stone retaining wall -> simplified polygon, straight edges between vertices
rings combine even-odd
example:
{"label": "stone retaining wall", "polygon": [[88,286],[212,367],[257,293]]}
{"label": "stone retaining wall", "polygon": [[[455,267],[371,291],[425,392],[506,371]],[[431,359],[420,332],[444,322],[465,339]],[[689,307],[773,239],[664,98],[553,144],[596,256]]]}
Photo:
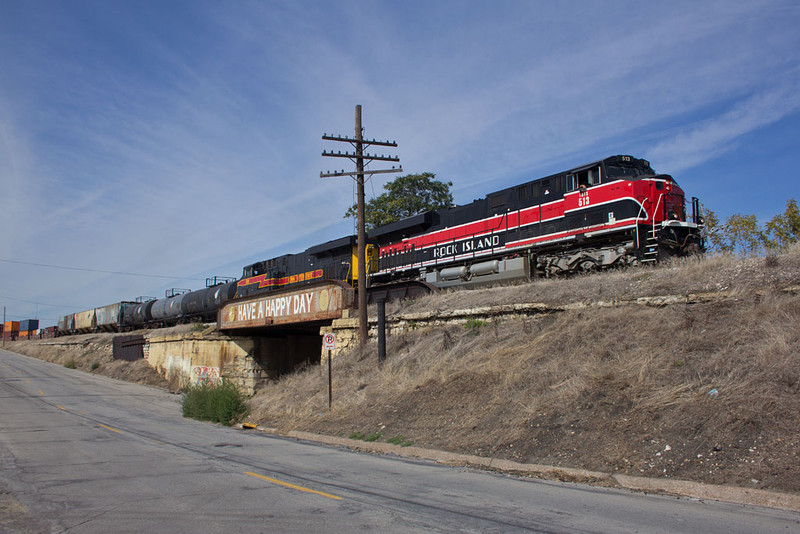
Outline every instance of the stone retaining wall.
{"label": "stone retaining wall", "polygon": [[[492,320],[534,318],[549,314],[568,311],[633,306],[663,307],[673,305],[684,305],[723,301],[737,298],[737,294],[728,291],[620,299],[603,301],[581,302],[559,305],[540,303],[525,303],[488,306],[467,309],[409,313],[386,316],[387,336],[397,335],[406,331],[428,326],[461,325],[470,320]],[[358,346],[358,323],[357,310],[346,310],[345,317],[333,321],[331,326],[321,328],[320,334],[334,333],[336,337],[336,348],[332,353],[332,357]],[[377,316],[370,316],[369,321],[369,338],[377,338]],[[793,286],[780,291],[787,293],[798,293],[800,286]],[[327,351],[323,351],[322,357],[327,357]]]}

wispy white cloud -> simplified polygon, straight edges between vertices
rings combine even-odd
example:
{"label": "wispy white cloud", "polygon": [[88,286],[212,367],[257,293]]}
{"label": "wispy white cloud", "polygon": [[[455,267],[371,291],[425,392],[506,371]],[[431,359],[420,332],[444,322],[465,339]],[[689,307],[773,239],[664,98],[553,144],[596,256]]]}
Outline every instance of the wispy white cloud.
{"label": "wispy white cloud", "polygon": [[[0,5],[0,184],[14,184],[1,201],[3,227],[28,232],[29,240],[0,235],[0,250],[19,259],[111,270],[200,276],[222,266],[237,275],[242,262],[263,251],[290,252],[352,230],[341,216],[353,199],[348,179],[319,179],[319,171],[343,165],[320,157],[322,132],[352,134],[354,104],[363,104],[367,136],[396,139],[400,158],[407,172],[431,171],[454,182],[457,201],[466,201],[514,181],[617,152],[644,154],[667,172],[677,172],[729,152],[744,136],[797,113],[798,6],[793,2],[724,2],[640,4],[481,2],[343,2],[329,5],[316,2],[186,3],[102,3],[66,6],[53,2],[46,11]],[[102,303],[164,288],[154,280],[65,273],[42,277],[42,271],[0,265],[0,279],[19,278],[41,295]],[[371,185],[378,195],[388,177],[380,176]]]}
{"label": "wispy white cloud", "polygon": [[660,165],[675,172],[690,168],[735,149],[746,135],[795,113],[800,109],[800,84],[792,83],[759,92],[733,105],[729,111],[679,128],[677,133],[651,147],[646,156],[653,161],[658,161]]}

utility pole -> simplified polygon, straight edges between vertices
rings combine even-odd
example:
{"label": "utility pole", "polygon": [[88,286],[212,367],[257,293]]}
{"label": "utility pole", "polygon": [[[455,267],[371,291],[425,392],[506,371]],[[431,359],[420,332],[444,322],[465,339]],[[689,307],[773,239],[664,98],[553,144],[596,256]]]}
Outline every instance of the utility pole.
{"label": "utility pole", "polygon": [[322,156],[348,158],[356,164],[356,172],[339,171],[320,173],[320,178],[349,176],[355,178],[357,185],[357,268],[358,285],[357,289],[359,316],[359,340],[361,347],[366,344],[368,332],[367,307],[366,252],[365,211],[364,187],[366,175],[402,172],[402,167],[382,170],[365,170],[366,165],[373,161],[384,161],[399,162],[399,157],[364,153],[364,149],[370,146],[378,146],[397,147],[397,143],[393,141],[363,140],[363,134],[361,105],[357,105],[355,109],[355,138],[336,136],[322,135],[323,140],[349,143],[355,148],[355,153],[329,152],[323,150]]}

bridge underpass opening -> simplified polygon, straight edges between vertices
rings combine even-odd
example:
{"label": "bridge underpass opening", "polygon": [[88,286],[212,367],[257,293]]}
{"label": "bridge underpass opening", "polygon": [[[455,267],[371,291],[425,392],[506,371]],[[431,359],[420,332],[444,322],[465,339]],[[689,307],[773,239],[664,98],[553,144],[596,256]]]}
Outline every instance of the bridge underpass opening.
{"label": "bridge underpass opening", "polygon": [[271,378],[296,370],[302,364],[320,364],[322,343],[319,327],[330,325],[334,319],[342,318],[344,311],[355,308],[355,290],[346,283],[338,281],[323,281],[305,285],[292,290],[272,291],[244,299],[239,299],[226,303],[218,312],[218,326],[221,331],[232,336],[247,336],[257,340],[257,347],[252,356]]}
{"label": "bridge underpass opening", "polygon": [[235,336],[249,337],[255,341],[255,345],[252,357],[260,368],[264,369],[270,378],[277,378],[308,365],[319,365],[321,360],[322,338],[319,331],[320,325],[304,328],[256,329],[246,331],[236,332]]}

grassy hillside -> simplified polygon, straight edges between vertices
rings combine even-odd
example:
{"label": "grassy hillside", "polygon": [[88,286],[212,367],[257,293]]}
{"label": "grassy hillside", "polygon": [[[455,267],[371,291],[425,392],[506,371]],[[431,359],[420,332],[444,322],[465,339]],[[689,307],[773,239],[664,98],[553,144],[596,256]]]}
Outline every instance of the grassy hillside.
{"label": "grassy hillside", "polygon": [[800,492],[800,321],[800,247],[777,257],[743,259],[727,257],[682,261],[654,269],[644,268],[485,290],[452,292],[394,306],[390,312],[462,308],[517,302],[575,303],[609,302],[647,296],[711,293],[707,302],[692,305],[603,307],[562,312],[537,319],[508,320],[419,329],[388,338],[388,360],[379,368],[374,344],[334,359],[334,410],[327,410],[327,373],[324,366],[306,369],[267,385],[255,394],[251,420],[269,426],[397,442],[519,461]]}
{"label": "grassy hillside", "polygon": [[[334,410],[328,410],[326,365],[307,368],[265,385],[254,397],[250,421],[268,426],[407,444],[524,462],[800,492],[800,264],[800,246],[776,257],[746,259],[722,256],[680,261],[655,268],[640,268],[481,290],[452,291],[414,301],[389,304],[389,313],[461,309],[510,303],[583,304],[534,319],[473,321],[466,324],[416,329],[387,339],[388,360],[379,368],[375,343],[334,359]],[[70,346],[55,350],[43,340],[14,342],[9,349],[95,373],[164,387],[168,384],[144,362],[120,362],[111,360],[111,333],[69,337]],[[635,298],[698,295],[697,303],[657,307],[635,304]]]}

